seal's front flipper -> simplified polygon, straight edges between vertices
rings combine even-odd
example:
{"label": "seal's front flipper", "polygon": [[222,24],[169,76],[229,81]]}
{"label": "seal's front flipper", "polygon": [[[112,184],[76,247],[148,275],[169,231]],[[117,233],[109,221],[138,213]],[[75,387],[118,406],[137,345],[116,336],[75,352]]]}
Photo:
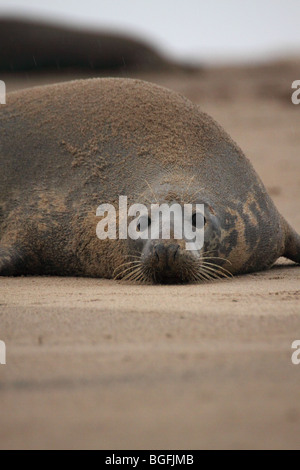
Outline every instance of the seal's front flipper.
{"label": "seal's front flipper", "polygon": [[14,276],[22,273],[22,267],[24,264],[23,258],[20,250],[14,247],[8,247],[5,245],[0,245],[0,276]]}
{"label": "seal's front flipper", "polygon": [[300,263],[300,237],[288,224],[287,227],[287,232],[286,239],[284,256],[289,259],[297,263]]}

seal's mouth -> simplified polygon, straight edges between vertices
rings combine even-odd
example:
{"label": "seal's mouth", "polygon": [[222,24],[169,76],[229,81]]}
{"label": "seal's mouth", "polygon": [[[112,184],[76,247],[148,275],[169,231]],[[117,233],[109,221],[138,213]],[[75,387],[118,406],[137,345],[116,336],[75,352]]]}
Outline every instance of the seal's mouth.
{"label": "seal's mouth", "polygon": [[184,277],[173,275],[165,275],[160,273],[154,273],[152,277],[152,283],[155,284],[169,285],[176,284],[187,284],[192,282],[192,280],[183,278]]}
{"label": "seal's mouth", "polygon": [[227,261],[227,259],[209,256],[205,252],[198,257],[193,257],[180,249],[179,245],[173,244],[166,245],[161,243],[154,246],[152,251],[146,256],[143,254],[130,255],[130,259],[116,268],[114,274],[114,278],[137,283],[148,284],[164,284],[162,285],[195,283],[231,277],[230,271],[223,266]]}

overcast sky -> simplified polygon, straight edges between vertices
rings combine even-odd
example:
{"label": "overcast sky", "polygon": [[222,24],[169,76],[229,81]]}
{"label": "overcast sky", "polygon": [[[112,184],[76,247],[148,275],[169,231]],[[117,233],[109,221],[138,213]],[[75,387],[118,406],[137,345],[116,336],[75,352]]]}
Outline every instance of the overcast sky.
{"label": "overcast sky", "polygon": [[300,0],[105,0],[0,0],[0,14],[9,13],[16,15],[43,17],[73,24],[99,26],[130,32],[148,39],[169,53],[178,58],[210,61],[245,60],[258,58],[300,54]]}

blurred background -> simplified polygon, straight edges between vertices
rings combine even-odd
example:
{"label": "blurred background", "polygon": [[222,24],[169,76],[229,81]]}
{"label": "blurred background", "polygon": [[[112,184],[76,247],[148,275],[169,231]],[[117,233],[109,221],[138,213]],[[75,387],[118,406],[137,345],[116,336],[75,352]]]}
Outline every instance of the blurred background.
{"label": "blurred background", "polygon": [[8,91],[66,80],[102,76],[115,76],[141,78],[174,88],[185,93],[193,100],[208,99],[231,99],[240,95],[248,96],[254,94],[270,98],[289,99],[290,90],[287,83],[297,79],[300,71],[300,30],[299,26],[300,4],[298,0],[255,0],[243,2],[236,0],[213,0],[209,2],[202,0],[109,0],[54,0],[50,2],[42,2],[38,0],[0,0],[0,78],[6,82]]}
{"label": "blurred background", "polygon": [[241,62],[255,61],[281,56],[298,54],[300,49],[300,34],[299,21],[300,5],[298,0],[249,0],[242,2],[238,0],[212,0],[208,2],[203,0],[89,0],[54,0],[48,2],[37,0],[0,0],[0,15],[31,19],[42,19],[55,24],[89,28],[100,31],[104,29],[125,33],[145,39],[174,59],[198,63]]}
{"label": "blurred background", "polygon": [[286,99],[290,92],[287,83],[296,79],[299,70],[300,44],[300,31],[299,24],[300,4],[298,0],[255,0],[243,2],[236,0],[213,0],[209,2],[202,0],[112,0],[54,0],[50,3],[37,0],[0,0],[0,77],[6,82],[8,91],[77,78],[85,78],[97,76],[118,76],[140,78],[167,85],[186,93],[193,100],[212,98],[233,99],[233,95],[251,95],[253,88],[253,80],[256,79],[255,94]]}

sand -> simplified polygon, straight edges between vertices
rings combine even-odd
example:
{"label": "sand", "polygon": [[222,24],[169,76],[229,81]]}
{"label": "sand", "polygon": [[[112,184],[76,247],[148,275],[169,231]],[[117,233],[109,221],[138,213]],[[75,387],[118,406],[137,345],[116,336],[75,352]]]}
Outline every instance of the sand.
{"label": "sand", "polygon": [[[0,365],[0,449],[87,449],[91,448],[106,449],[300,449],[300,366],[291,364],[292,342],[300,337],[300,268],[281,259],[270,271],[199,285],[173,286],[136,286],[108,280],[36,277],[20,278],[0,278],[0,339],[7,343],[7,366]],[[295,228],[300,232],[300,144],[299,121],[300,106],[292,105],[290,98],[292,81],[300,78],[298,62],[291,61],[270,66],[212,69],[191,75],[148,75],[142,77],[182,92],[218,120],[245,151],[269,190],[278,208]],[[5,76],[9,90],[25,87],[38,82],[53,82],[55,77],[40,77],[26,80]]]}

